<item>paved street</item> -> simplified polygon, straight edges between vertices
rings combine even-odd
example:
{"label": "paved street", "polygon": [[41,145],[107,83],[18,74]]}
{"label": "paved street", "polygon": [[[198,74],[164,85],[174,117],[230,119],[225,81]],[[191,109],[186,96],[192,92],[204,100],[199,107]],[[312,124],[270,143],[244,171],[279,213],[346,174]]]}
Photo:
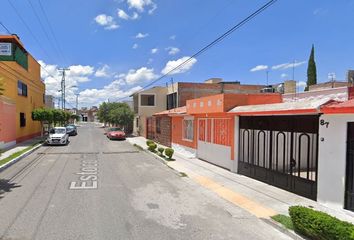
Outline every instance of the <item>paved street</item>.
{"label": "paved street", "polygon": [[287,239],[289,238],[244,210],[229,203],[186,177],[181,177],[174,171],[148,154],[140,151],[125,141],[109,141],[103,134],[103,129],[91,124],[87,124],[78,128],[79,136],[71,137],[69,146],[48,147],[44,146],[26,158],[0,173],[0,239],[9,240],[41,239],[45,240],[56,239],[165,239]]}

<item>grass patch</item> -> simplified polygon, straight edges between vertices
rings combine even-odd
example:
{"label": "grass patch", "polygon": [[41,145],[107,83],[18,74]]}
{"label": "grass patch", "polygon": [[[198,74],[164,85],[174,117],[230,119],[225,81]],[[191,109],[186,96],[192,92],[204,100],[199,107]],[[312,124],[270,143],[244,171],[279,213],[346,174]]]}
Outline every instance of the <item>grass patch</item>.
{"label": "grass patch", "polygon": [[288,216],[280,214],[276,215],[271,217],[271,218],[276,221],[278,222],[288,229],[293,230],[294,230],[294,228],[291,218]]}
{"label": "grass patch", "polygon": [[39,144],[41,143],[39,142],[34,144],[33,144],[30,146],[20,151],[14,153],[8,157],[1,160],[0,161],[0,166],[1,166],[7,163],[23,154],[32,149]]}

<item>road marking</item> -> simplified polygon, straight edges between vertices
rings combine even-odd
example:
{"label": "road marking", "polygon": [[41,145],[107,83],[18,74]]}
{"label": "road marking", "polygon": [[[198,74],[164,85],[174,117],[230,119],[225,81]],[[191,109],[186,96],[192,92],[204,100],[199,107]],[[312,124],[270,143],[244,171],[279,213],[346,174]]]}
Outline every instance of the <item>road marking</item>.
{"label": "road marking", "polygon": [[81,159],[81,168],[79,173],[76,173],[76,175],[79,175],[79,181],[74,181],[70,183],[69,189],[72,190],[82,190],[97,189],[98,187],[98,175],[97,177],[98,171],[98,162],[96,159],[92,160],[83,159],[82,161]]}
{"label": "road marking", "polygon": [[192,179],[193,179],[201,185],[209,189],[217,194],[224,199],[246,210],[259,218],[269,218],[277,214],[278,213],[269,208],[264,207],[260,204],[248,198],[229,189],[221,185],[206,177],[197,175],[192,177]]}

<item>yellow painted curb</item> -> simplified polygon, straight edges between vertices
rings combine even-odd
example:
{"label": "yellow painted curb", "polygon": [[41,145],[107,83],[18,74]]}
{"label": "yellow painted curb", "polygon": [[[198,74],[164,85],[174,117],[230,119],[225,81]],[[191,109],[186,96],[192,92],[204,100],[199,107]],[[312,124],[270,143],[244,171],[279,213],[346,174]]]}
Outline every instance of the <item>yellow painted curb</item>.
{"label": "yellow painted curb", "polygon": [[217,194],[224,199],[246,210],[259,218],[269,218],[272,216],[277,215],[277,212],[269,208],[267,208],[256,202],[223,186],[206,177],[202,176],[195,176],[191,178],[193,179],[201,185],[211,190]]}

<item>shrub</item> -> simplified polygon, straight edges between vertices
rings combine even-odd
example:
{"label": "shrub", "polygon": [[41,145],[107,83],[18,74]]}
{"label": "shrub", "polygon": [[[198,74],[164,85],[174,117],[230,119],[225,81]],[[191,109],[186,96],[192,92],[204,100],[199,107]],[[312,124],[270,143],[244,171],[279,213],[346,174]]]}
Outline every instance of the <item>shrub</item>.
{"label": "shrub", "polygon": [[154,141],[152,140],[147,140],[146,143],[147,147],[148,146],[152,143],[154,143]]}
{"label": "shrub", "polygon": [[156,152],[157,144],[153,142],[148,145],[148,150],[152,152]]}
{"label": "shrub", "polygon": [[289,208],[289,213],[293,223],[296,232],[297,232],[312,239],[321,240],[354,240],[354,225],[348,222],[342,221],[323,212],[318,211],[308,208],[300,206],[294,206]]}
{"label": "shrub", "polygon": [[165,155],[170,159],[171,159],[174,153],[174,150],[171,148],[166,148],[165,151]]}
{"label": "shrub", "polygon": [[158,147],[158,150],[161,156],[164,154],[162,153],[166,150],[162,147]]}

